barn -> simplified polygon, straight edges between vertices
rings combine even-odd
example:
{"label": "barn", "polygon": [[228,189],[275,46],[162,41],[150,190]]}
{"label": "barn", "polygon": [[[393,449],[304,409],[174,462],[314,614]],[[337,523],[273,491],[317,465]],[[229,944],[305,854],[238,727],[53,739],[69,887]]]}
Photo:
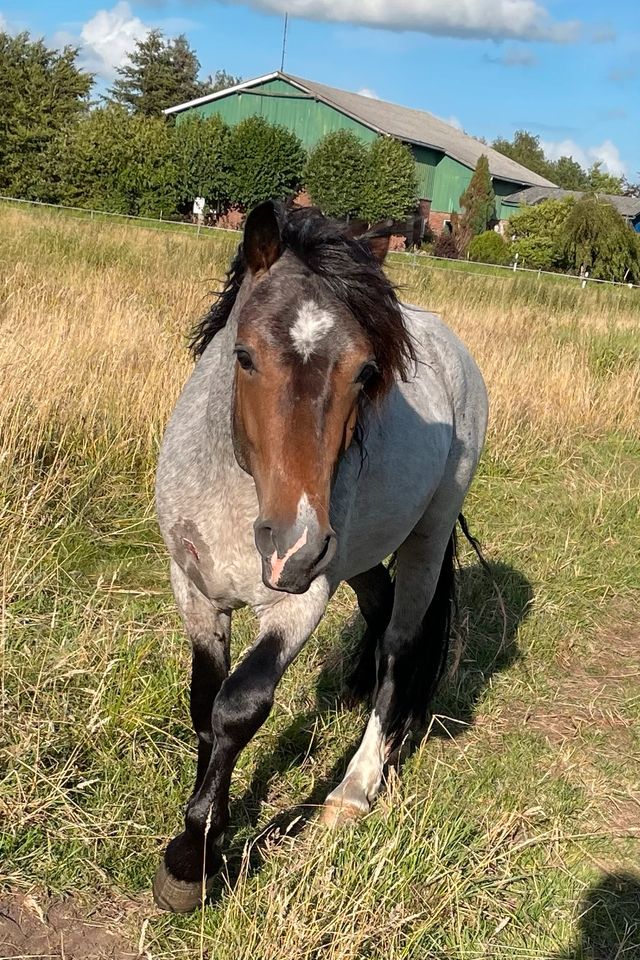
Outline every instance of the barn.
{"label": "barn", "polygon": [[310,149],[327,133],[342,129],[354,131],[365,143],[380,135],[391,135],[407,144],[415,157],[421,212],[435,232],[441,232],[453,211],[459,212],[459,198],[467,187],[480,154],[487,155],[497,201],[497,215],[502,221],[514,211],[512,203],[503,206],[502,200],[528,187],[553,187],[549,181],[432,114],[324,85],[278,71],[167,109],[164,113],[176,116],[176,122],[193,113],[205,116],[218,113],[230,126],[257,114],[270,122],[285,126],[296,133],[306,148]]}

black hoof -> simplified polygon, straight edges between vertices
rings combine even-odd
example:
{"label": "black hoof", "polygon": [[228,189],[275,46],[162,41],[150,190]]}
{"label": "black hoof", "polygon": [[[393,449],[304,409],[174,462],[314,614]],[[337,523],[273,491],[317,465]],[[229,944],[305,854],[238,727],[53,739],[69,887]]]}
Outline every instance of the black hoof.
{"label": "black hoof", "polygon": [[156,904],[160,909],[175,913],[187,913],[203,905],[211,889],[213,882],[213,878],[206,878],[199,882],[195,881],[179,880],[173,876],[162,861],[157,869],[153,884],[153,897]]}

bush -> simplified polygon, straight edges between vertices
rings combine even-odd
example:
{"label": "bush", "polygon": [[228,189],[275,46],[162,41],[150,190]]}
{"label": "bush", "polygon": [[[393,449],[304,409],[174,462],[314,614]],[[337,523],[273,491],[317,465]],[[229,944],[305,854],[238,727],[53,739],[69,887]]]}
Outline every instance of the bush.
{"label": "bush", "polygon": [[560,249],[561,231],[570,211],[575,203],[572,197],[560,200],[549,199],[535,205],[524,207],[510,219],[507,230],[512,236],[511,250],[513,255],[518,254],[519,263],[523,266],[546,270],[551,270],[562,265],[562,254]]}
{"label": "bush", "polygon": [[625,279],[635,281],[640,279],[640,246],[634,233],[628,226],[624,219],[612,205],[593,196],[585,196],[574,204],[562,226],[559,245],[559,250],[566,267],[574,273],[584,268],[593,278],[621,281]]}
{"label": "bush", "polygon": [[312,200],[327,215],[343,219],[359,214],[368,158],[366,146],[352,131],[340,130],[326,135],[310,152],[305,171],[304,182]]}
{"label": "bush", "polygon": [[93,111],[78,123],[57,146],[59,153],[58,170],[64,202],[120,213],[155,217],[171,215],[176,210],[177,195],[175,185],[176,175],[172,157],[172,130],[164,119],[132,116],[122,107],[112,105]]}
{"label": "bush", "polygon": [[445,230],[436,239],[433,250],[434,256],[444,258],[455,259],[459,259],[459,251],[454,237],[451,232]]}
{"label": "bush", "polygon": [[262,117],[249,117],[231,129],[227,145],[228,191],[230,200],[248,209],[263,201],[270,199],[284,199],[296,193],[302,182],[306,156],[299,138],[284,127],[270,124]]}
{"label": "bush", "polygon": [[474,237],[471,241],[468,249],[469,259],[473,261],[494,264],[506,264],[510,262],[510,249],[509,245],[500,234],[492,230],[488,230]]}
{"label": "bush", "polygon": [[172,157],[175,170],[175,182],[178,206],[185,212],[190,212],[195,196],[204,196],[210,205],[229,200],[229,189],[227,169],[227,148],[230,135],[229,129],[219,116],[213,115],[206,118],[198,116],[191,116],[176,124],[172,132]]}
{"label": "bush", "polygon": [[368,152],[366,176],[362,187],[360,204],[358,214],[371,224],[388,218],[403,219],[417,204],[417,184],[415,162],[410,149],[400,142],[391,137],[378,137],[369,147]]}

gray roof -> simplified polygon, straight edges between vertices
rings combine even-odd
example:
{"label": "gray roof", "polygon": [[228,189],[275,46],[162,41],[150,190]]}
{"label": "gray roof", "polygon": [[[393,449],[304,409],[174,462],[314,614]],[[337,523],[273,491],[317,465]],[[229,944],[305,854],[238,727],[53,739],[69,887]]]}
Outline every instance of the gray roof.
{"label": "gray roof", "polygon": [[[580,198],[586,194],[582,191],[565,190],[557,187],[550,188],[546,187],[532,186],[502,198],[503,202],[510,202],[516,204],[526,204],[533,205],[547,199],[562,199],[568,197]],[[622,216],[633,219],[640,215],[640,198],[628,197],[616,195],[599,194],[600,199],[605,200],[615,207]]]}
{"label": "gray roof", "polygon": [[242,82],[233,87],[170,108],[164,113],[171,114],[244,90],[273,79],[282,79],[288,81],[312,96],[380,133],[389,135],[406,142],[435,149],[445,153],[473,170],[481,154],[487,155],[491,175],[496,178],[522,184],[553,187],[551,182],[430,113],[406,107],[321,84],[278,71],[265,76]]}
{"label": "gray roof", "polygon": [[552,182],[533,172],[478,140],[430,113],[335,88],[287,74],[280,75],[311,92],[320,99],[382,133],[410,143],[437,149],[473,169],[482,153],[487,156],[491,175],[497,178],[527,184],[552,187]]}

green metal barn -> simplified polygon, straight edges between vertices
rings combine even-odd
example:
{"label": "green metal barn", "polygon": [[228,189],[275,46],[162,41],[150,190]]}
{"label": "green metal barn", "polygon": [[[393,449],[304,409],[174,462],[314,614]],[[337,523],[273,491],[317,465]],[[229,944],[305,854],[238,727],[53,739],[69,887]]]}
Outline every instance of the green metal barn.
{"label": "green metal barn", "polygon": [[467,186],[480,154],[487,155],[498,205],[497,214],[500,220],[513,214],[513,203],[503,206],[501,198],[510,196],[526,187],[553,187],[549,181],[432,114],[342,90],[280,72],[275,72],[207,96],[169,108],[165,113],[176,116],[177,121],[193,112],[202,115],[219,114],[230,126],[255,114],[294,131],[308,150],[326,134],[341,129],[353,130],[364,141],[370,141],[381,135],[390,135],[406,143],[412,150],[416,163],[421,211],[436,232],[440,232],[452,211],[459,211],[459,198]]}

